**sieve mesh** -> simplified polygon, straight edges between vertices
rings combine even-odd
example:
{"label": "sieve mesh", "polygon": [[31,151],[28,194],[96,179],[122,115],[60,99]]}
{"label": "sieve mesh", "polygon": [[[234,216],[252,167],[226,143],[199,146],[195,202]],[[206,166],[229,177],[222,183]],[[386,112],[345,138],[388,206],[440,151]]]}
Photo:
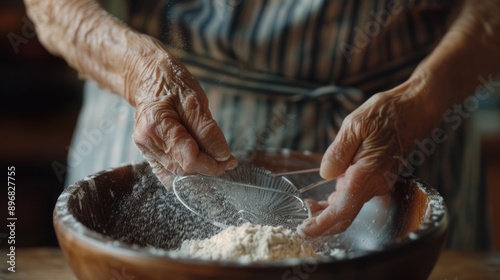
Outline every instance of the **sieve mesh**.
{"label": "sieve mesh", "polygon": [[273,176],[271,172],[263,168],[242,164],[233,170],[229,170],[219,177],[212,177],[201,175],[193,175],[177,177],[173,184],[175,193],[180,202],[194,213],[215,225],[223,228],[233,225],[238,225],[248,222],[256,224],[275,226],[283,226],[294,229],[305,219],[310,217],[310,211],[306,203],[302,199],[299,190],[286,178]]}

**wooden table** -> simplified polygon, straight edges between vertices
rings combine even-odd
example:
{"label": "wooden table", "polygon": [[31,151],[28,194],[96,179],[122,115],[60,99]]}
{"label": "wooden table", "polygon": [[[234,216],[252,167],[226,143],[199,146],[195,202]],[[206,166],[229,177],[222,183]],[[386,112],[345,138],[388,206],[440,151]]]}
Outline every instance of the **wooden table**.
{"label": "wooden table", "polygon": [[[444,251],[441,256],[429,280],[442,280],[489,279],[500,279],[500,253],[471,252],[449,251]],[[12,273],[6,270],[3,263],[0,273],[0,279],[11,280],[15,279],[38,280],[72,280],[76,279],[66,263],[63,255],[58,248],[30,248],[28,249],[18,249],[16,252],[17,257],[16,264],[16,272]],[[1,255],[5,257],[5,250],[1,250]]]}

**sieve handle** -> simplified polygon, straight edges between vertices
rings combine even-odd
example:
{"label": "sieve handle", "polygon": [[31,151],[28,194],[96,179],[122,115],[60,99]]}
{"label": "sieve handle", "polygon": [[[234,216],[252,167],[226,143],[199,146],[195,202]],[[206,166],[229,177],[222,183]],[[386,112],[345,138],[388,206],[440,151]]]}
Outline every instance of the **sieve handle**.
{"label": "sieve handle", "polygon": [[290,171],[279,173],[274,173],[271,175],[277,177],[281,176],[292,175],[300,174],[304,174],[318,172],[320,171],[320,168],[313,168],[311,169],[307,169],[294,171]]}
{"label": "sieve handle", "polygon": [[[310,169],[306,169],[302,170],[285,172],[271,174],[276,177],[281,176],[292,175],[303,174],[319,172],[321,168],[314,168]],[[303,193],[307,191],[328,183],[338,178],[336,176],[335,178],[327,179],[316,182],[309,185],[305,187],[300,189],[300,193]]]}
{"label": "sieve handle", "polygon": [[335,180],[338,177],[336,177],[328,179],[319,181],[311,184],[305,187],[300,189],[300,193],[303,193],[309,190],[313,189],[317,187],[325,184]]}

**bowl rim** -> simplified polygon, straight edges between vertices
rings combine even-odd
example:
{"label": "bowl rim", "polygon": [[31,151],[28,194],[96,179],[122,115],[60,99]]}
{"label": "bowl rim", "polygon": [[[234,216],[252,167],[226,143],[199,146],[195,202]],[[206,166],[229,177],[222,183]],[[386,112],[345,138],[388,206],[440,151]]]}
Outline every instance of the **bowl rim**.
{"label": "bowl rim", "polygon": [[[220,261],[189,258],[170,250],[152,248],[135,244],[129,244],[109,237],[102,233],[97,232],[86,226],[75,218],[66,206],[70,198],[76,195],[82,185],[109,172],[127,168],[135,169],[148,164],[145,160],[121,165],[117,167],[105,169],[88,176],[70,185],[61,193],[56,202],[53,213],[53,223],[57,234],[59,229],[62,233],[67,234],[89,246],[95,247],[110,254],[116,254],[159,260],[166,260],[186,264],[211,266],[215,264],[224,267],[264,268],[279,267],[287,267],[295,265],[311,263],[319,264],[338,265],[355,260],[363,262],[376,256],[378,258],[384,255],[393,254],[409,246],[417,246],[426,240],[437,235],[446,235],[448,228],[448,212],[444,200],[437,190],[424,181],[412,175],[407,177],[399,177],[399,180],[410,180],[418,189],[426,194],[428,198],[426,214],[427,218],[417,231],[411,233],[393,243],[385,245],[382,250],[369,251],[353,257],[345,258],[336,258],[329,256],[317,259],[291,259],[263,262],[246,262],[225,260]],[[305,156],[311,152],[304,152]]]}

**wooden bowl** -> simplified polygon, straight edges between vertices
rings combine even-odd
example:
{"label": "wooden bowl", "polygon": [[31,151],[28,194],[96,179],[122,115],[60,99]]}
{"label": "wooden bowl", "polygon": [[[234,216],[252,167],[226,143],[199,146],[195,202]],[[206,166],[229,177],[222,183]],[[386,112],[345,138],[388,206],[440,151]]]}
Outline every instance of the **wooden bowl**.
{"label": "wooden bowl", "polygon": [[[316,261],[284,261],[264,263],[250,263],[205,261],[185,258],[171,252],[186,238],[207,237],[220,230],[185,209],[175,198],[172,192],[159,183],[146,162],[103,171],[79,181],[67,188],[59,197],[54,212],[54,225],[59,243],[75,275],[80,279],[287,279],[426,279],[436,262],[445,240],[448,220],[445,205],[440,195],[431,187],[417,178],[399,179],[390,195],[374,198],[366,204],[347,232],[323,240],[327,244],[347,251],[344,258],[332,257]],[[321,155],[300,152],[284,151],[246,153],[243,159],[275,171],[296,170],[319,166]],[[335,183],[320,189],[305,193],[310,197],[318,199],[326,197],[335,187]],[[317,174],[296,176],[292,179],[297,186],[305,185],[319,178]]]}

